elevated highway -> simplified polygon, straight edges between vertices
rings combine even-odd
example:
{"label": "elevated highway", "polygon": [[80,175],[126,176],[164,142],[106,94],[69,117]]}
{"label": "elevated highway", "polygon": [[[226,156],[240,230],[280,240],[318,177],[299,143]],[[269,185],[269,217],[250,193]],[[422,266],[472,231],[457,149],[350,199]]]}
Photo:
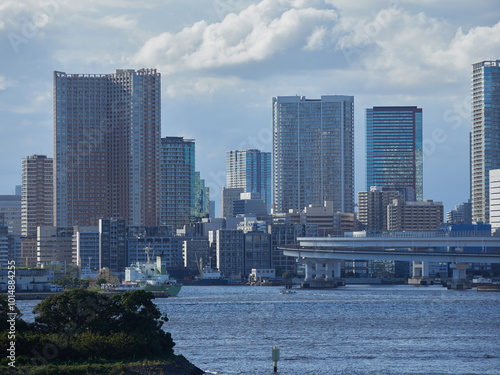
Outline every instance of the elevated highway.
{"label": "elevated highway", "polygon": [[473,237],[469,236],[459,237],[435,236],[380,236],[378,237],[308,237],[298,238],[298,244],[279,247],[285,255],[299,258],[305,265],[306,277],[304,282],[315,285],[342,285],[341,272],[342,263],[346,260],[361,260],[412,261],[413,275],[409,282],[419,284],[426,284],[429,278],[429,262],[448,262],[453,270],[453,279],[450,286],[459,289],[468,287],[465,272],[470,263],[500,263],[500,237]]}

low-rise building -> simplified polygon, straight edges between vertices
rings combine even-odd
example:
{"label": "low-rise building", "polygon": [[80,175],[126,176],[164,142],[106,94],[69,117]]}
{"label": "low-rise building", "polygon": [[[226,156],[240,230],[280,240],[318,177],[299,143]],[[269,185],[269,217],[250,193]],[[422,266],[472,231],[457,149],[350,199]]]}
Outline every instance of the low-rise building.
{"label": "low-rise building", "polygon": [[393,202],[387,206],[387,229],[391,231],[437,231],[443,220],[443,206],[442,202],[435,202],[431,200],[427,200],[415,202],[404,202],[404,199],[399,198],[393,200]]}

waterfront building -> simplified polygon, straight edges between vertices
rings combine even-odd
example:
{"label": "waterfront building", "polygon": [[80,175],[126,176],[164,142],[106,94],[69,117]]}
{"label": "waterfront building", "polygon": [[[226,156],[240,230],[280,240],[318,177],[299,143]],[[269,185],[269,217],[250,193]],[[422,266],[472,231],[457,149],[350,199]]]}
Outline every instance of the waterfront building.
{"label": "waterfront building", "polygon": [[182,229],[184,225],[189,225],[193,220],[195,209],[195,198],[196,194],[195,183],[195,144],[194,140],[181,137],[163,137],[161,140],[161,224],[171,226],[174,232],[178,229]]}
{"label": "waterfront building", "polygon": [[214,236],[212,236],[212,240],[215,244],[216,254],[217,268],[221,273],[225,277],[236,280],[240,280],[244,275],[244,235],[243,231],[234,229],[220,229],[215,231]]}
{"label": "waterfront building", "polygon": [[126,223],[125,219],[99,219],[99,270],[105,267],[114,273],[124,273],[125,269],[128,265],[128,258],[126,242]]}
{"label": "waterfront building", "polygon": [[37,267],[37,236],[33,237],[21,238],[20,259],[20,266],[25,267]]}
{"label": "waterfront building", "polygon": [[72,241],[74,227],[52,226],[39,226],[37,229],[37,266],[43,265],[60,264],[69,265],[74,261]]}
{"label": "waterfront building", "polygon": [[99,270],[99,263],[100,259],[99,255],[100,243],[100,235],[98,226],[82,227],[84,226],[75,226],[73,232],[73,252],[74,258],[73,263],[78,265],[81,275],[92,273],[97,273]]}
{"label": "waterfront building", "polygon": [[22,181],[21,204],[21,234],[23,237],[36,238],[38,226],[52,226],[54,221],[53,208],[53,159],[43,155],[33,155],[22,159]]}
{"label": "waterfront building", "polygon": [[3,217],[2,221],[6,224],[8,228],[9,234],[20,237],[21,235],[21,224],[22,222],[21,217],[22,217],[21,213],[22,209],[21,208],[21,195],[0,195],[0,213]]}
{"label": "waterfront building", "polygon": [[392,203],[387,206],[387,230],[392,231],[436,231],[443,222],[443,206],[442,202],[435,202],[431,200],[425,200],[418,202],[406,202],[400,198],[398,199],[394,199]]}
{"label": "waterfront building", "polygon": [[221,195],[221,208],[222,212],[221,214],[223,218],[233,217],[233,201],[240,199],[240,194],[244,192],[244,188],[222,188]]}
{"label": "waterfront building", "polygon": [[309,205],[322,205],[324,201],[333,201],[335,212],[354,213],[354,96],[321,96],[321,99],[308,99],[304,96],[279,96],[273,98],[273,195],[274,213],[286,213],[291,209],[300,209]]}
{"label": "waterfront building", "polygon": [[473,64],[472,75],[472,88],[471,121],[472,125],[470,154],[471,158],[470,174],[472,213],[472,221],[489,223],[489,210],[490,206],[489,199],[489,170],[500,168],[500,60],[494,61],[484,61]]}
{"label": "waterfront building", "polygon": [[387,206],[392,203],[394,199],[405,197],[398,191],[394,190],[390,187],[375,186],[371,186],[369,191],[358,192],[358,209],[357,220],[363,225],[365,230],[383,231],[387,230]]}
{"label": "waterfront building", "polygon": [[[28,269],[16,268],[16,275],[15,292],[50,292],[54,290],[54,271],[47,269]],[[11,280],[12,275],[10,270],[6,269],[0,269],[0,292],[4,293],[8,293],[9,280]]]}
{"label": "waterfront building", "polygon": [[405,197],[405,201],[421,201],[423,197],[423,160],[422,137],[422,109],[415,106],[374,107],[366,109],[366,190],[369,191],[371,186],[386,186],[401,192]]}
{"label": "waterfront building", "polygon": [[253,269],[267,269],[271,268],[271,235],[268,233],[260,231],[251,231],[244,234],[244,275],[245,277],[251,273]]}
{"label": "waterfront building", "polygon": [[285,272],[293,274],[297,274],[297,263],[295,258],[283,255],[283,251],[278,248],[281,246],[296,243],[298,237],[318,237],[318,228],[317,224],[283,223],[272,224],[268,225],[268,232],[271,236],[271,268],[275,268],[277,276],[281,276]]}
{"label": "waterfront building", "polygon": [[491,230],[494,234],[500,227],[500,169],[494,169],[489,171],[489,207]]}
{"label": "waterfront building", "polygon": [[54,71],[54,224],[58,226],[96,226],[101,218],[123,218],[128,225],[158,225],[160,218],[160,178],[161,78],[156,69],[141,69],[137,71],[129,69],[117,69],[113,74],[69,74]]}
{"label": "waterfront building", "polygon": [[321,205],[310,205],[304,208],[301,221],[308,224],[312,224],[317,226],[318,236],[336,236],[343,235],[344,232],[353,232],[356,228],[356,215],[353,213],[348,213],[336,212],[335,210],[333,201],[326,201]]}
{"label": "waterfront building", "polygon": [[169,226],[132,226],[127,228],[127,249],[128,259],[127,266],[138,262],[143,263],[147,261],[147,256],[146,249],[148,249],[150,259],[154,260],[156,256],[161,255],[166,263],[166,267],[183,267],[182,249],[183,237],[171,237]]}
{"label": "waterfront building", "polygon": [[260,194],[260,198],[264,200],[268,212],[270,212],[271,206],[271,152],[262,152],[256,149],[251,149],[247,150],[237,150],[227,151],[226,156],[226,188],[242,188],[244,193],[251,193],[256,192]]}
{"label": "waterfront building", "polygon": [[204,267],[208,265],[214,269],[216,262],[215,250],[211,246],[208,237],[198,237],[196,238],[188,238],[183,240],[182,245],[182,251],[183,255],[184,267],[188,268],[193,271],[197,272],[199,271],[200,263],[201,261],[201,267]]}
{"label": "waterfront building", "polygon": [[0,268],[6,268],[8,265],[9,257],[9,238],[8,227],[2,222],[0,222]]}

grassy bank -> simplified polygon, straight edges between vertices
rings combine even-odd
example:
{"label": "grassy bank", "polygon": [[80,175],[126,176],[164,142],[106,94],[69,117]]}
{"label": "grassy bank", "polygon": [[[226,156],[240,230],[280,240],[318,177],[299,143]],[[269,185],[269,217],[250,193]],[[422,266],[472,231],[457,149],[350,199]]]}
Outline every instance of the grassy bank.
{"label": "grassy bank", "polygon": [[12,375],[95,375],[109,374],[111,375],[147,375],[151,374],[160,375],[202,375],[203,371],[192,364],[182,356],[174,356],[170,359],[152,360],[145,360],[129,362],[118,361],[114,362],[106,362],[92,363],[89,361],[82,363],[52,363],[47,365],[35,366],[22,366],[15,368],[2,366],[0,369],[2,374]]}

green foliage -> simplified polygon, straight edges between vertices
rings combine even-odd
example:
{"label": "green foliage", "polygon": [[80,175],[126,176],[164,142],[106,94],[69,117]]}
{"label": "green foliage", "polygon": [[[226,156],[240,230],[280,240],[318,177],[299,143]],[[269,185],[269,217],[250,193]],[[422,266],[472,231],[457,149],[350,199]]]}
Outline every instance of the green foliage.
{"label": "green foliage", "polygon": [[55,294],[48,297],[35,307],[33,313],[38,314],[35,318],[35,323],[37,328],[40,332],[51,333],[65,333],[70,335],[81,332],[90,331],[97,333],[105,333],[118,330],[117,324],[117,320],[120,313],[120,309],[116,300],[94,291],[90,291],[82,289],[73,289],[60,294]]}
{"label": "green foliage", "polygon": [[89,286],[89,280],[83,280],[78,278],[67,276],[61,278],[54,281],[55,284],[58,285],[62,286],[64,290],[68,290],[76,288],[80,288],[87,289]]}
{"label": "green foliage", "polygon": [[[20,365],[46,365],[70,361],[93,360],[130,360],[134,358],[172,358],[174,343],[170,335],[161,328],[168,319],[166,315],[162,315],[153,301],[154,294],[140,290],[110,297],[97,292],[81,289],[74,289],[60,294],[51,295],[35,307],[35,323],[29,325],[19,319],[19,324],[25,324],[25,329],[19,330],[16,324],[16,363]],[[10,342],[5,328],[0,337],[0,351],[7,352]],[[0,314],[6,317],[8,305],[6,297],[0,298]],[[95,372],[67,372],[70,373],[110,373],[109,371],[95,368]],[[0,361],[0,366],[7,366],[3,357]],[[40,374],[51,373],[66,373],[64,372],[40,372]],[[59,365],[57,371],[62,371]],[[7,320],[3,319],[2,324]]]}
{"label": "green foliage", "polygon": [[100,278],[96,280],[95,283],[97,285],[101,286],[102,284],[106,284],[107,282],[105,278]]}
{"label": "green foliage", "polygon": [[10,328],[10,322],[7,320],[11,319],[12,315],[7,315],[10,313],[16,313],[15,320],[16,318],[15,329],[16,332],[21,332],[27,329],[29,325],[21,319],[22,315],[17,306],[13,305],[13,309],[11,310],[9,305],[7,296],[4,294],[0,294],[0,332],[8,331]]}

